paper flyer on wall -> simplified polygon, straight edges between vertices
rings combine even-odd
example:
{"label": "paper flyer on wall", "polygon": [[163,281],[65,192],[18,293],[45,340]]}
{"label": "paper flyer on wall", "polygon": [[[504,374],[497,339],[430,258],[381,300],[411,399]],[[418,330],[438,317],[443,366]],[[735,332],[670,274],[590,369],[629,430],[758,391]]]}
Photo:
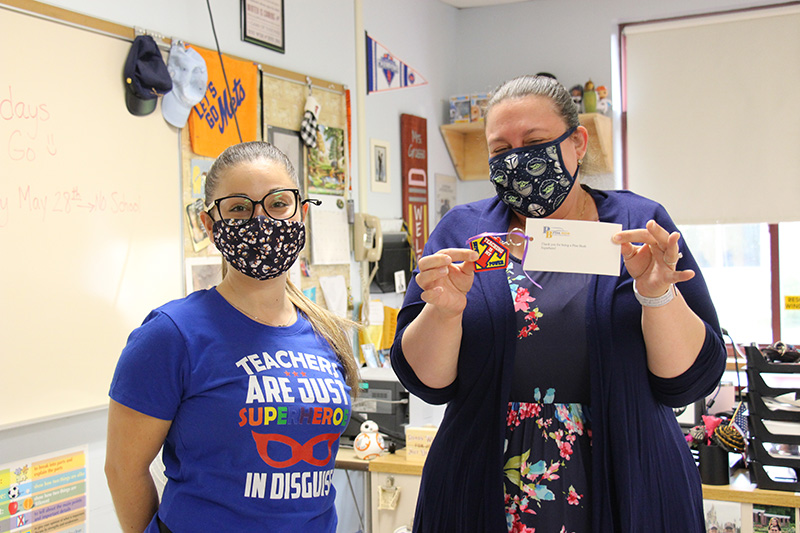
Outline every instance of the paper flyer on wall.
{"label": "paper flyer on wall", "polygon": [[57,532],[86,533],[88,520],[87,489],[87,445],[20,460],[0,465],[0,532],[25,533],[33,531],[40,533]]}
{"label": "paper flyer on wall", "polygon": [[322,204],[313,208],[309,215],[311,258],[314,265],[324,265],[349,264],[350,256],[349,224],[347,220],[346,205],[343,197],[316,197],[322,200]]}

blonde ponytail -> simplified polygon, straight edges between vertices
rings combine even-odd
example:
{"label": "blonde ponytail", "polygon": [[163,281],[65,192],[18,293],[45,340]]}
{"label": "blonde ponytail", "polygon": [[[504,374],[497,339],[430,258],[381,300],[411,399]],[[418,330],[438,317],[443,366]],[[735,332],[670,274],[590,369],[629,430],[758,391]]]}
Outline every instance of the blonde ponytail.
{"label": "blonde ponytail", "polygon": [[351,387],[351,396],[356,397],[359,390],[359,374],[353,350],[350,332],[361,327],[358,323],[348,319],[340,317],[316,304],[306,297],[287,277],[287,295],[292,304],[306,316],[316,333],[326,340],[334,351],[343,367],[346,384]]}

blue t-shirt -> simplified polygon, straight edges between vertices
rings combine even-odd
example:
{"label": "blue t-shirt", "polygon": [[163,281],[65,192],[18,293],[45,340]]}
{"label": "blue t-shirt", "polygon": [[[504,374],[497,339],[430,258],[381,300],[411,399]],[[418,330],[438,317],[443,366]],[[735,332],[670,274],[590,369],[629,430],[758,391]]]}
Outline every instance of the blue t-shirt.
{"label": "blue t-shirt", "polygon": [[[117,402],[149,416],[173,421],[162,450],[167,480],[159,510],[160,519],[175,533],[199,531],[335,532],[337,523],[332,478],[339,437],[350,419],[351,401],[341,366],[329,344],[316,334],[302,312],[294,325],[283,328],[266,326],[250,319],[231,306],[215,289],[196,292],[152,311],[141,326],[132,332],[119,360],[109,394]],[[146,532],[159,532],[154,518]]]}

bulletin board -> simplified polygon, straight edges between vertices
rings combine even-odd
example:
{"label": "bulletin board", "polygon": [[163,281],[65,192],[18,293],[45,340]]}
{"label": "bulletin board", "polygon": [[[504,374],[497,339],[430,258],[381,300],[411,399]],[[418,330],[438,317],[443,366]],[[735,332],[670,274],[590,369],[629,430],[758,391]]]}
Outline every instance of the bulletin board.
{"label": "bulletin board", "polygon": [[[344,131],[346,139],[348,130],[346,92],[342,85],[259,63],[261,74],[261,99],[260,138],[268,141],[270,128],[279,128],[282,133],[299,132],[309,90],[321,107],[318,123],[326,127],[338,128]],[[325,237],[313,234],[309,220],[307,224],[307,243],[298,260],[306,267],[298,273],[301,289],[323,307],[327,306],[320,282],[321,277],[344,276],[346,286],[350,288],[350,263],[342,264],[315,264],[311,255],[311,248],[314,239]],[[189,212],[193,204],[199,208],[203,199],[203,170],[214,161],[192,152],[188,125],[181,136],[183,179],[183,202]],[[198,262],[221,273],[221,256],[202,230],[185,217],[184,248],[188,273],[193,262]],[[338,209],[336,203],[345,203],[349,197],[349,185],[341,196],[311,194],[323,202],[323,208]],[[332,236],[343,247],[350,256],[350,231]],[[300,163],[305,166],[306,150],[301,148]],[[311,206],[309,218],[313,218],[319,207]],[[348,313],[352,313],[352,300],[348,300]],[[349,153],[346,153],[347,166],[349,170]],[[192,234],[191,231],[202,231],[202,235]],[[300,173],[305,177],[306,173],[303,167]]]}
{"label": "bulletin board", "polygon": [[[0,412],[0,429],[106,406],[113,369],[130,331],[140,324],[151,309],[183,294],[179,193],[178,132],[164,121],[159,110],[146,117],[132,117],[125,107],[122,69],[134,36],[134,30],[31,1],[3,0],[0,4],[0,204],[0,367],[4,405]],[[36,11],[36,16],[18,10]]]}

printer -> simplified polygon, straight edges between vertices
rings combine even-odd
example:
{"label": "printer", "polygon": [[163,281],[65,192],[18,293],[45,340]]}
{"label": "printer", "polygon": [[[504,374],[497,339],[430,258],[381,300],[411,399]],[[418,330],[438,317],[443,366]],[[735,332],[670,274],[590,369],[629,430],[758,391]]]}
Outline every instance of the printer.
{"label": "printer", "polygon": [[340,439],[340,444],[344,446],[352,446],[356,436],[360,433],[360,425],[367,420],[373,420],[379,427],[379,432],[386,436],[398,448],[402,448],[405,444],[405,428],[409,422],[409,393],[397,379],[391,368],[360,368],[362,381],[361,388],[358,396],[353,402],[350,421]]}

